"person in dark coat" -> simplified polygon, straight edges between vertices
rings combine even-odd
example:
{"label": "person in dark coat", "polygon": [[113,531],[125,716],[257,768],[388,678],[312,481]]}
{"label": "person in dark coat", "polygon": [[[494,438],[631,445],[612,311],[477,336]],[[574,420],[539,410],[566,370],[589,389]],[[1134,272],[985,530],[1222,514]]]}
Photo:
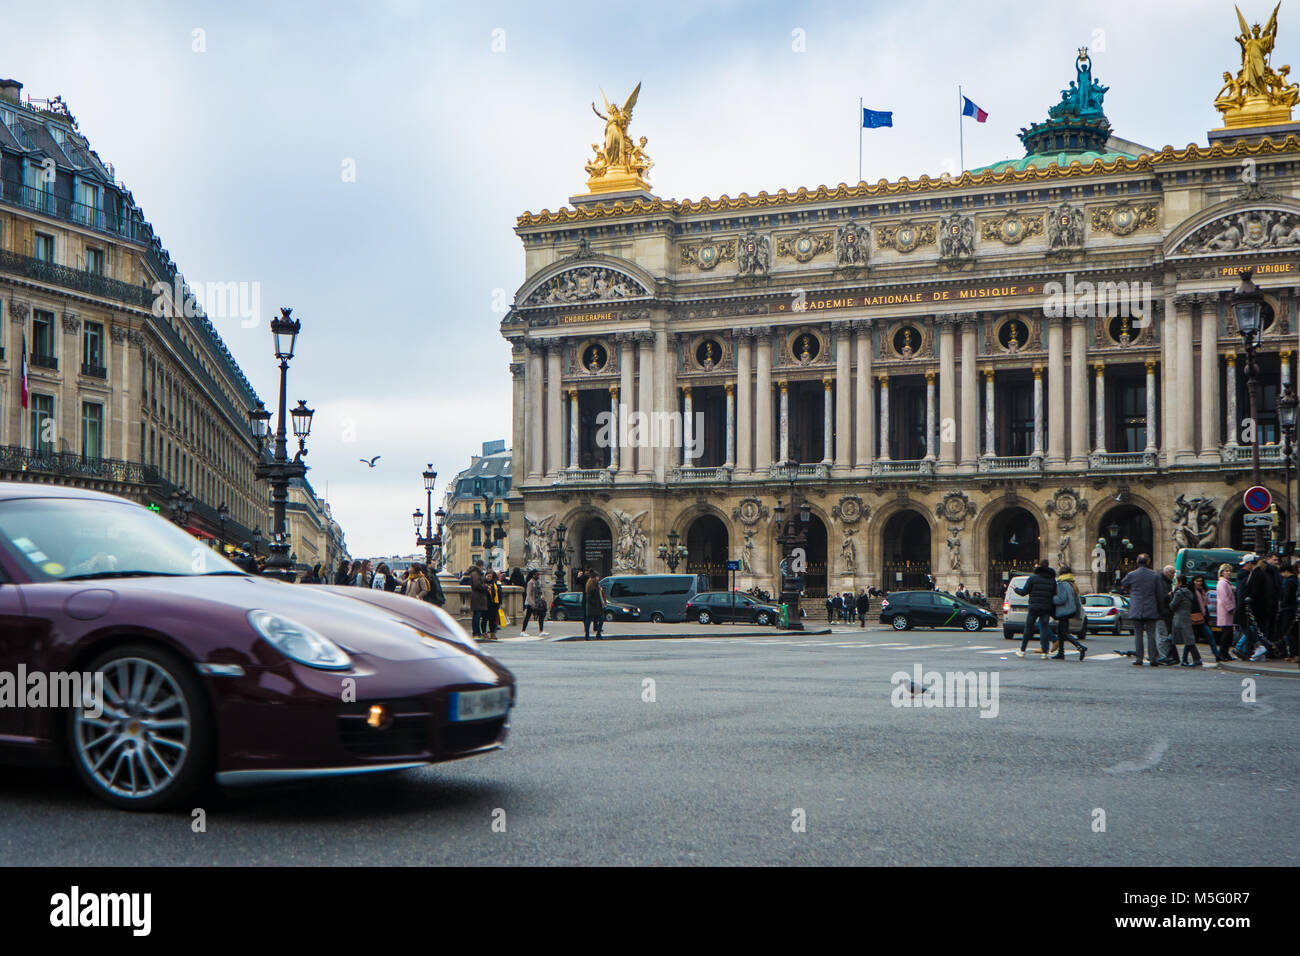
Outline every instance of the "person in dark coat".
{"label": "person in dark coat", "polygon": [[584,629],[585,639],[590,640],[593,626],[598,640],[603,640],[603,630],[605,598],[602,590],[599,585],[600,576],[593,571],[586,576],[583,591]]}
{"label": "person in dark coat", "polygon": [[333,584],[340,586],[344,586],[350,584],[350,563],[346,560],[341,560],[334,575]]}
{"label": "person in dark coat", "polygon": [[1038,563],[1033,574],[1028,577],[1022,587],[1015,588],[1016,593],[1029,598],[1025,627],[1020,648],[1015,655],[1023,658],[1030,637],[1037,626],[1041,647],[1041,657],[1046,660],[1050,655],[1050,646],[1054,627],[1053,616],[1055,608],[1054,600],[1057,592],[1056,574],[1046,561]]}
{"label": "person in dark coat", "polygon": [[480,567],[476,565],[469,571],[470,604],[472,619],[472,636],[483,638],[489,636],[487,616],[490,602],[488,589]]}
{"label": "person in dark coat", "polygon": [[866,619],[870,609],[870,596],[864,591],[861,590],[856,600],[856,609],[860,622],[860,627],[865,628]]}
{"label": "person in dark coat", "polygon": [[1175,569],[1173,565],[1166,565],[1156,583],[1156,595],[1159,617],[1156,628],[1157,644],[1161,665],[1177,665],[1181,662],[1176,652],[1172,629],[1173,624],[1170,601],[1174,587]]}
{"label": "person in dark coat", "polygon": [[1300,579],[1296,575],[1296,567],[1288,562],[1281,567],[1282,582],[1277,633],[1279,640],[1283,641],[1286,647],[1287,661],[1293,663],[1297,661],[1296,645],[1297,641],[1296,619],[1297,613],[1297,599],[1300,594]]}
{"label": "person in dark coat", "polygon": [[[1246,610],[1245,621],[1247,638],[1244,659],[1251,659],[1262,636],[1271,634],[1275,625],[1278,602],[1278,591],[1272,576],[1265,563],[1256,560],[1249,562],[1249,570],[1241,586],[1242,604]],[[1249,558],[1258,558],[1254,555],[1247,555],[1242,562]]]}
{"label": "person in dark coat", "polygon": [[1122,591],[1126,591],[1130,599],[1128,615],[1134,629],[1135,653],[1134,667],[1144,664],[1144,634],[1145,638],[1145,649],[1150,659],[1150,666],[1159,666],[1161,662],[1156,641],[1156,621],[1163,617],[1157,594],[1161,575],[1150,567],[1151,556],[1143,552],[1137,559],[1137,566],[1122,579],[1119,586]]}

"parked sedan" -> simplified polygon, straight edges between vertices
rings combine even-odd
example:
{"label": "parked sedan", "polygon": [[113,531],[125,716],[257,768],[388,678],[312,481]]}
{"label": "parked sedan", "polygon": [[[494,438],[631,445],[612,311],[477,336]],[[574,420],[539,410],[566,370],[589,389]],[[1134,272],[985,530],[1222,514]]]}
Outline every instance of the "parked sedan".
{"label": "parked sedan", "polygon": [[[552,603],[549,611],[552,620],[561,621],[571,620],[580,621],[584,619],[583,606],[583,592],[562,592]],[[606,600],[604,616],[606,621],[639,621],[642,613],[638,607],[618,602]]]}
{"label": "parked sedan", "polygon": [[978,631],[984,627],[996,625],[997,619],[990,611],[968,602],[961,600],[946,592],[920,590],[888,593],[882,600],[880,607],[881,622],[891,626],[896,630],[907,630],[913,627],[960,627],[969,631]]}
{"label": "parked sedan", "polygon": [[773,604],[761,602],[747,594],[724,591],[698,593],[686,604],[686,621],[694,620],[701,624],[729,622],[747,622],[764,626],[776,623],[780,610]]}
{"label": "parked sedan", "polygon": [[1083,596],[1084,613],[1089,632],[1098,632],[1107,631],[1117,635],[1131,629],[1127,621],[1129,599],[1121,595],[1108,593],[1095,593]]}
{"label": "parked sedan", "polygon": [[[141,811],[183,805],[207,782],[229,785],[405,769],[494,750],[504,743],[516,691],[512,673],[479,649],[457,622],[435,605],[374,589],[298,585],[248,574],[159,515],[109,494],[46,485],[0,483],[0,676],[43,673],[51,689],[61,680],[65,692],[25,706],[0,706],[0,758],[70,763],[88,790],[115,807]],[[72,679],[86,674],[79,692]]]}

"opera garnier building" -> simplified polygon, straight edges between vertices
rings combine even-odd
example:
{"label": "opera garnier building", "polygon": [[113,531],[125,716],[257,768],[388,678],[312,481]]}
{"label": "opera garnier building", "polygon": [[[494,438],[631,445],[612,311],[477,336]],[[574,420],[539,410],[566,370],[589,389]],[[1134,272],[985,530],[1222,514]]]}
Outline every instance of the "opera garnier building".
{"label": "opera garnier building", "polygon": [[[1021,133],[1025,156],[949,176],[681,201],[656,198],[647,181],[646,139],[628,130],[638,95],[604,106],[605,137],[587,166],[587,191],[564,208],[519,216],[527,274],[500,329],[513,348],[514,466],[512,562],[550,570],[561,524],[567,565],[614,572],[698,571],[729,588],[728,561],[740,562],[735,585],[778,590],[780,513],[805,501],[806,595],[868,587],[965,586],[998,597],[1009,574],[1042,559],[1073,566],[1084,589],[1104,587],[1143,552],[1169,563],[1179,547],[1255,545],[1255,527],[1242,528],[1256,437],[1262,478],[1276,502],[1274,538],[1288,538],[1279,398],[1293,378],[1300,257],[1300,127],[1291,120],[1299,89],[1269,63],[1276,21],[1243,35],[1240,71],[1228,74],[1214,102],[1224,120],[1203,145],[1152,149],[1117,137],[1104,113],[1106,90],[1081,49],[1057,103]],[[1262,295],[1252,420],[1246,351],[1232,305],[1247,268]]]}

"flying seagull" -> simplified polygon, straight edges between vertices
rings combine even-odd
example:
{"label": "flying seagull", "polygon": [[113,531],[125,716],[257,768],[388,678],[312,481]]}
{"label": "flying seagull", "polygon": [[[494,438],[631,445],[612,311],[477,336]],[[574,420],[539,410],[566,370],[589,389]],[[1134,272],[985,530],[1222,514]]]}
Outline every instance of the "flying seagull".
{"label": "flying seagull", "polygon": [[367,460],[363,458],[358,460],[366,464],[372,469],[375,467],[375,463],[383,456],[377,455]]}

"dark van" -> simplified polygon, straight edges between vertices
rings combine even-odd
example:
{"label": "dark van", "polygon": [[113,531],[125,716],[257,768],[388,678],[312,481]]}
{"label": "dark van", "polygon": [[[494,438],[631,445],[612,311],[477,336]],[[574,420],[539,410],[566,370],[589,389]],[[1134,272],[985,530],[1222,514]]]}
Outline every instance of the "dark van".
{"label": "dark van", "polygon": [[692,574],[670,574],[648,575],[615,574],[602,579],[600,584],[608,600],[638,606],[641,610],[640,619],[655,623],[684,621],[686,617],[686,605],[697,593],[710,589],[707,576]]}

